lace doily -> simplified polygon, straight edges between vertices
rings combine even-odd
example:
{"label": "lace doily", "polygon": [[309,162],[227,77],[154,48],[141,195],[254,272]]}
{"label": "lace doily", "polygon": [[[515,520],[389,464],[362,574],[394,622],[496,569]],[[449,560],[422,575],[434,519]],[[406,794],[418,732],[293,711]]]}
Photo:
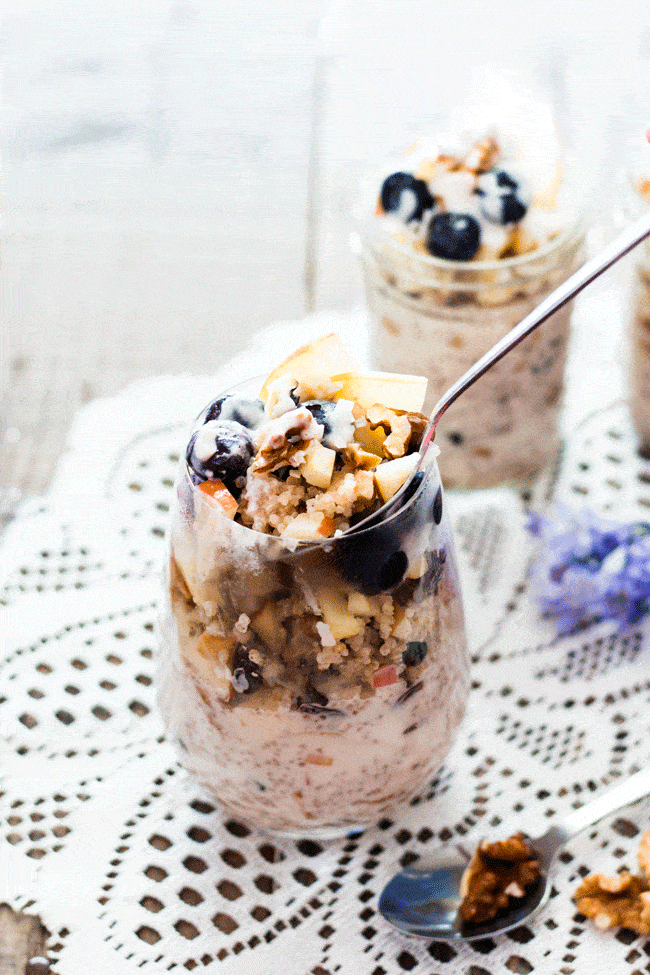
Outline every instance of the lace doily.
{"label": "lace doily", "polygon": [[[641,802],[572,841],[557,866],[550,905],[528,926],[463,947],[410,938],[393,931],[376,911],[379,891],[394,872],[440,844],[524,829],[532,835],[650,759],[650,681],[646,647],[650,622],[620,634],[613,623],[601,623],[573,637],[558,639],[527,596],[526,567],[532,551],[519,496],[507,489],[450,498],[473,653],[473,686],[468,713],[447,764],[396,821],[385,820],[354,839],[325,843],[269,838],[220,813],[178,768],[156,709],[154,684],[159,573],[177,459],[191,419],[218,389],[264,369],[280,348],[290,347],[332,327],[361,341],[364,323],[358,314],[334,320],[319,317],[269,328],[250,351],[208,377],[169,377],[137,386],[110,400],[92,404],[80,415],[51,491],[44,500],[25,504],[8,530],[2,547],[0,725],[3,844],[0,899],[40,915],[50,932],[54,971],[72,975],[204,969],[217,973],[354,975],[542,973],[639,972],[647,962],[647,940],[624,930],[600,934],[577,913],[570,894],[586,873],[634,869],[639,833],[648,826],[649,803]],[[620,401],[588,417],[569,437],[552,496],[624,519],[646,520],[650,514],[650,463],[638,457],[626,407]]]}

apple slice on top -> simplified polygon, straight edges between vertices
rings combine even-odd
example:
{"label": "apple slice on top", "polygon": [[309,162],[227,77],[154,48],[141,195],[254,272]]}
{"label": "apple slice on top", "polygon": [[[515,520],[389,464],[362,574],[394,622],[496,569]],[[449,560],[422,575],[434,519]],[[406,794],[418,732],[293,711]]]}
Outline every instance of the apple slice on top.
{"label": "apple slice on top", "polygon": [[276,380],[288,375],[300,383],[314,376],[331,376],[335,373],[352,372],[356,367],[356,363],[343,344],[339,336],[335,332],[303,345],[289,356],[269,374],[260,392],[261,399],[266,400],[269,386]]}
{"label": "apple slice on top", "polygon": [[424,402],[427,386],[427,378],[420,376],[381,372],[356,373],[351,371],[334,374],[331,379],[337,383],[341,383],[341,387],[335,394],[336,398],[356,401],[365,410],[376,404],[380,404],[392,410],[400,410],[408,412],[419,412]]}

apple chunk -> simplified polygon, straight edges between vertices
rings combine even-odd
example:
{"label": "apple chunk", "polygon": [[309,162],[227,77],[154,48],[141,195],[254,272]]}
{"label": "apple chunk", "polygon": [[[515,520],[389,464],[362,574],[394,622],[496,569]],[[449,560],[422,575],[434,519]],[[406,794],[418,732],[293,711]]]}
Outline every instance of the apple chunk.
{"label": "apple chunk", "polygon": [[414,470],[418,459],[418,453],[413,453],[381,464],[375,469],[374,474],[375,483],[384,502],[392,498]]}
{"label": "apple chunk", "polygon": [[223,700],[229,700],[233,692],[233,688],[229,678],[231,674],[235,648],[235,644],[230,639],[203,632],[194,649],[188,642],[181,651],[199,678],[209,686]]}
{"label": "apple chunk", "polygon": [[338,373],[332,376],[333,381],[343,384],[336,394],[336,398],[343,398],[356,401],[362,408],[367,409],[376,404],[380,404],[390,409],[416,413],[421,410],[426,395],[427,381],[426,377],[402,374],[380,372],[356,373],[347,371]]}
{"label": "apple chunk", "polygon": [[306,482],[322,489],[326,489],[330,484],[332,477],[336,455],[336,451],[322,445],[319,441],[311,439],[305,449],[305,460],[300,466],[300,472]]}
{"label": "apple chunk", "polygon": [[336,525],[333,519],[320,512],[303,512],[294,517],[281,532],[281,536],[285,538],[291,538],[303,541],[331,536],[335,530]]}
{"label": "apple chunk", "polygon": [[315,376],[322,376],[331,377],[333,373],[349,371],[355,368],[355,362],[336,333],[329,334],[304,345],[295,351],[270,373],[260,391],[261,398],[265,401],[270,384],[283,376],[287,375],[299,382]]}
{"label": "apple chunk", "polygon": [[220,479],[212,479],[199,484],[198,489],[204,494],[211,504],[219,509],[228,518],[233,520],[238,509],[238,502],[226,487]]}
{"label": "apple chunk", "polygon": [[324,621],[328,626],[335,640],[343,640],[359,633],[363,624],[359,619],[349,611],[347,599],[336,591],[323,589],[316,595],[320,606]]}

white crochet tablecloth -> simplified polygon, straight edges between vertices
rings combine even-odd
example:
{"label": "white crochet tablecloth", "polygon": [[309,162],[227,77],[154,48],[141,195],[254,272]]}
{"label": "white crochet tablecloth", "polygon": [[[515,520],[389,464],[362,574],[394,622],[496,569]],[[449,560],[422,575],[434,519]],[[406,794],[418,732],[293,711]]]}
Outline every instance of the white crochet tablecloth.
{"label": "white crochet tablecloth", "polygon": [[[219,813],[176,765],[155,705],[156,616],[173,479],[189,422],[222,387],[266,369],[283,351],[332,327],[363,345],[365,321],[359,313],[334,319],[323,316],[269,328],[246,355],[211,370],[210,377],[163,377],[88,406],[79,417],[48,496],[23,504],[2,545],[0,718],[2,849],[0,899],[40,915],[50,931],[54,971],[69,975],[205,970],[223,975],[402,975],[495,975],[503,973],[645,972],[650,942],[627,931],[599,933],[576,913],[570,894],[585,873],[635,869],[639,832],[649,825],[650,804],[641,802],[572,841],[556,870],[551,902],[533,923],[500,936],[459,947],[401,936],[377,913],[378,894],[394,871],[442,843],[516,831],[543,832],[554,819],[648,762],[650,755],[649,622],[619,634],[613,623],[601,623],[573,637],[558,639],[527,596],[526,568],[532,549],[519,496],[507,489],[449,498],[456,535],[473,654],[473,685],[468,713],[453,750],[436,780],[394,822],[387,819],[353,839],[327,843],[268,838]],[[544,494],[620,518],[642,520],[650,514],[650,463],[638,457],[625,404],[610,400],[611,375],[604,406],[570,431],[560,469],[531,502],[541,507]]]}

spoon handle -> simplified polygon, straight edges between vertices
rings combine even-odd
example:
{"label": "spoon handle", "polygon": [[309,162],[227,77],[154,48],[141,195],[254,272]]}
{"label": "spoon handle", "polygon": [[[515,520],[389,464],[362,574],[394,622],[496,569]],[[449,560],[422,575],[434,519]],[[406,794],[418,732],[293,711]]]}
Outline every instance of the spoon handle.
{"label": "spoon handle", "polygon": [[554,313],[618,260],[650,235],[650,213],[627,228],[601,253],[588,261],[549,295],[532,311],[489,350],[446,391],[434,408],[421,448],[422,454],[433,437],[439,421],[450,405],[492,366]]}
{"label": "spoon handle", "polygon": [[604,817],[650,794],[650,769],[644,769],[622,781],[608,790],[596,799],[564,817],[562,825],[570,836],[574,836],[585,828],[594,824]]}
{"label": "spoon handle", "polygon": [[566,816],[552,827],[542,836],[536,839],[533,844],[544,872],[548,871],[560,850],[574,837],[586,828],[593,825],[606,816],[650,794],[650,769],[644,769],[609,789],[602,795]]}

